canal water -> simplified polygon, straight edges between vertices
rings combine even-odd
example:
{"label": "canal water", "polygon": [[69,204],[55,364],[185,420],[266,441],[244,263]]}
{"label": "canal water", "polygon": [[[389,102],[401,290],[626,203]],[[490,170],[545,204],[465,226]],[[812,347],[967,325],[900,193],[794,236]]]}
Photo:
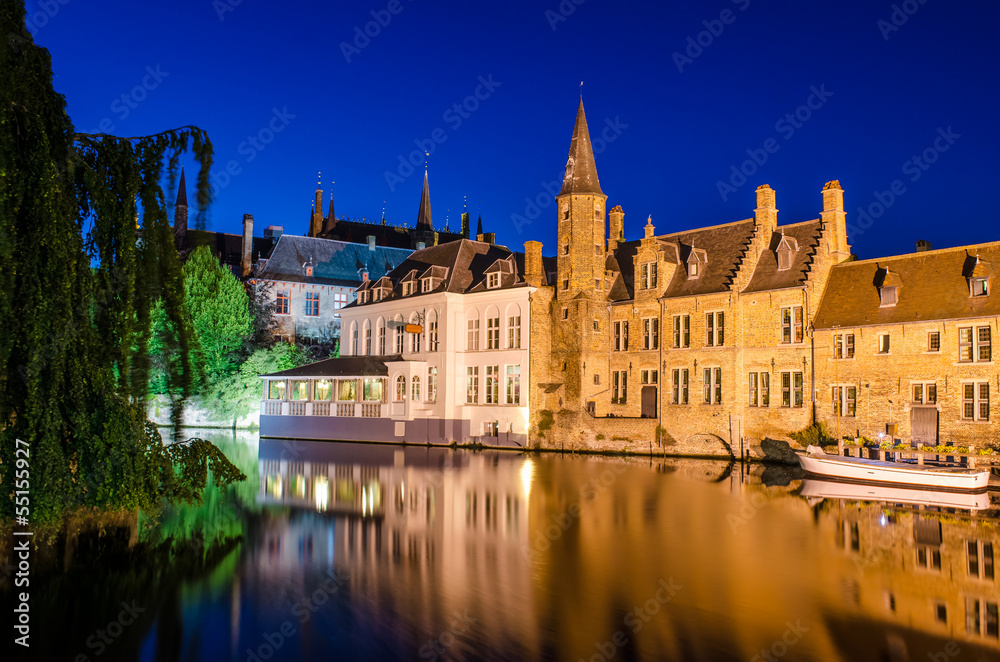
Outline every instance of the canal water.
{"label": "canal water", "polygon": [[211,487],[202,505],[168,509],[157,516],[73,524],[69,533],[38,552],[39,576],[32,586],[32,660],[590,660],[999,660],[996,559],[1000,546],[1000,495],[993,493],[969,502],[917,504],[904,495],[839,494],[836,486],[806,483],[790,469],[698,460],[568,456],[399,446],[274,441],[240,433],[201,431],[246,472],[248,481],[222,490]]}

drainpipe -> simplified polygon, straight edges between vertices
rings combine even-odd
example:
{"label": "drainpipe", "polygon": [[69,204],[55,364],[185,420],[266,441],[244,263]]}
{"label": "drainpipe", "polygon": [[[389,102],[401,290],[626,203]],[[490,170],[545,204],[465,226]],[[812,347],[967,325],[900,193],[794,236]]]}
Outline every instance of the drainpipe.
{"label": "drainpipe", "polygon": [[[815,367],[815,336],[810,316],[809,295],[807,286],[803,286],[802,290],[804,294],[805,304],[805,314],[803,322],[804,328],[804,333],[809,331],[810,343],[811,384],[810,394],[811,408],[811,424],[816,425],[816,387],[815,380],[816,376]],[[806,327],[806,320],[809,320],[809,325]]]}
{"label": "drainpipe", "polygon": [[[658,323],[659,327],[658,342],[659,353],[658,368],[659,380],[657,394],[658,428],[662,428],[662,404],[663,394],[662,392],[665,378],[665,374],[663,356],[664,333],[663,316],[663,301],[661,297],[659,301],[659,318]],[[657,439],[658,443],[659,446],[659,439]]]}

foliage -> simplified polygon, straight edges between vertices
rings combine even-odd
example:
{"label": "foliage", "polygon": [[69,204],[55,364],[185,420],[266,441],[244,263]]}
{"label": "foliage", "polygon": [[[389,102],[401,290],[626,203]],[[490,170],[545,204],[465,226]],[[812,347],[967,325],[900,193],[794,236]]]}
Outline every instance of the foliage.
{"label": "foliage", "polygon": [[[185,310],[180,262],[166,215],[161,180],[164,162],[172,174],[189,146],[200,163],[197,199],[201,218],[210,199],[208,175],[213,150],[205,132],[190,126],[143,137],[75,134],[65,108],[65,99],[53,89],[49,52],[32,44],[29,34],[0,51],[0,265],[0,463],[0,480],[12,498],[15,439],[27,441],[30,451],[31,521],[57,518],[65,509],[82,505],[116,508],[145,507],[161,497],[192,498],[201,487],[199,463],[219,466],[216,476],[226,477],[225,460],[200,443],[191,450],[161,450],[159,436],[146,422],[142,406],[147,395],[152,301],[161,300],[165,317],[164,352],[171,358],[164,373],[167,390],[173,395],[172,418],[178,431],[184,400],[192,391],[194,332]],[[0,5],[0,35],[26,35],[24,2],[6,2]],[[14,514],[13,498],[0,499],[0,514]],[[183,469],[175,475],[167,461],[181,460]]]}
{"label": "foliage", "polygon": [[541,410],[539,413],[539,420],[537,425],[537,429],[539,437],[544,437],[544,433],[554,425],[554,418],[552,410]]}
{"label": "foliage", "polygon": [[202,366],[205,375],[215,376],[232,374],[237,369],[239,358],[238,354],[251,330],[249,299],[241,283],[231,271],[223,266],[207,246],[199,246],[189,256],[183,268],[185,301],[200,346]]}
{"label": "foliage", "polygon": [[279,343],[270,348],[257,350],[243,363],[235,374],[208,380],[202,404],[205,408],[214,412],[222,419],[235,421],[249,414],[254,404],[261,400],[262,382],[260,375],[289,369],[311,362],[308,356],[299,346],[286,343]]}
{"label": "foliage", "polygon": [[832,438],[829,432],[825,422],[818,422],[798,432],[791,433],[790,437],[804,447],[811,445],[822,446],[831,442],[836,443],[836,439]]}

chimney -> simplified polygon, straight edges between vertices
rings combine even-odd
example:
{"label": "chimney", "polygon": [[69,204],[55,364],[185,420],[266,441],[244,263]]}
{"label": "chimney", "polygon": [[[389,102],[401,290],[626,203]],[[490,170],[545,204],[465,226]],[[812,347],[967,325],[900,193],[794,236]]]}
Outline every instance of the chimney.
{"label": "chimney", "polygon": [[610,222],[608,248],[611,252],[617,249],[618,242],[623,241],[623,223],[624,213],[621,206],[617,205],[610,210],[609,215]]}
{"label": "chimney", "polygon": [[824,230],[828,238],[828,248],[836,263],[843,261],[850,257],[851,248],[848,242],[846,227],[846,214],[844,210],[843,191],[838,180],[833,180],[826,183],[822,191],[823,208],[821,214],[821,219]]}
{"label": "chimney", "polygon": [[367,238],[368,249],[371,251],[375,250],[376,243],[376,239],[375,235],[368,235]]}
{"label": "chimney", "polygon": [[309,229],[308,236],[313,237],[319,236],[322,231],[323,218],[322,215],[322,201],[323,195],[322,190],[318,184],[315,194],[315,202],[313,207]]}
{"label": "chimney", "polygon": [[251,259],[251,254],[253,238],[253,215],[244,213],[243,220],[242,252],[241,261],[241,273],[242,277],[248,277],[251,273],[252,264]]}
{"label": "chimney", "polygon": [[477,240],[491,245],[495,245],[495,233],[489,232],[491,233],[483,233],[477,236]]}
{"label": "chimney", "polygon": [[763,184],[756,189],[757,206],[755,210],[755,217],[760,236],[765,243],[770,242],[771,236],[777,227],[777,211],[775,197],[775,192],[768,184]]}
{"label": "chimney", "polygon": [[544,282],[544,272],[542,256],[542,243],[534,240],[525,242],[524,246],[525,250],[524,275],[526,282],[533,286],[538,287],[542,286]]}
{"label": "chimney", "polygon": [[916,243],[916,252],[926,252],[932,250],[932,246],[931,242],[924,240],[918,240]]}

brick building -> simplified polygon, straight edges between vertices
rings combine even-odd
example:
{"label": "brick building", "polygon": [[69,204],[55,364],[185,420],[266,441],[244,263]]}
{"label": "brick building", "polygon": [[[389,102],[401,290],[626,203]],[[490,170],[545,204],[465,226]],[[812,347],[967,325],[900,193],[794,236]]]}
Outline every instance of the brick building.
{"label": "brick building", "polygon": [[822,384],[818,396],[818,419],[826,422],[832,431],[851,436],[859,433],[870,438],[896,425],[896,437],[929,443],[948,442],[979,445],[999,438],[996,416],[990,414],[1000,389],[1000,376],[992,349],[1000,313],[1000,300],[992,291],[995,275],[994,265],[1000,264],[1000,241],[972,246],[933,250],[923,242],[913,254],[845,263],[833,269],[815,320],[815,353]]}

